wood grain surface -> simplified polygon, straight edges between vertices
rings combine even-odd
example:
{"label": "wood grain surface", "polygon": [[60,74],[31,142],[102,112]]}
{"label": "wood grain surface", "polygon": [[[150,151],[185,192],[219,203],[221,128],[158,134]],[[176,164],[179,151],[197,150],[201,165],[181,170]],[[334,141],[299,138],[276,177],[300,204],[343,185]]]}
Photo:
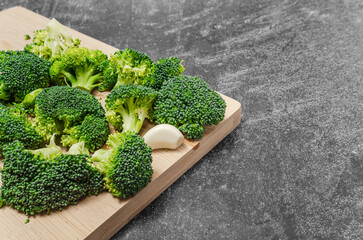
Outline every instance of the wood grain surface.
{"label": "wood grain surface", "polygon": [[[25,224],[26,216],[9,207],[0,208],[0,239],[108,239],[112,236],[158,196],[235,128],[239,125],[241,118],[241,104],[226,96],[222,95],[227,104],[226,114],[224,120],[216,126],[208,126],[203,138],[198,141],[191,141],[185,140],[182,146],[176,150],[154,150],[152,154],[154,174],[150,183],[133,197],[127,200],[120,200],[105,192],[101,194],[83,199],[78,205],[68,207],[61,211],[56,211],[49,215],[41,215],[30,218],[30,222]],[[0,12],[0,50],[14,49],[21,50],[29,41],[25,40],[25,34],[32,36],[34,31],[38,29],[44,29],[49,21],[49,19],[21,7],[16,7]],[[114,53],[117,49],[69,28],[69,33],[81,40],[81,45],[91,49],[99,49],[108,54]],[[103,99],[101,103],[103,104],[108,92],[102,92],[94,91],[94,95]],[[153,125],[147,122],[141,131],[141,136]]]}

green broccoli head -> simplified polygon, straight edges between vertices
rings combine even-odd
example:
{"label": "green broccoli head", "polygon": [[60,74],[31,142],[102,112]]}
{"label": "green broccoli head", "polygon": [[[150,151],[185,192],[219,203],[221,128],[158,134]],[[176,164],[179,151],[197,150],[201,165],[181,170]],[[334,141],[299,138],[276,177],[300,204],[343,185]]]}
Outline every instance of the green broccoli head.
{"label": "green broccoli head", "polygon": [[32,119],[34,128],[45,140],[49,140],[53,134],[61,135],[63,145],[68,147],[79,141],[84,141],[89,150],[93,151],[104,144],[110,131],[106,119],[104,110],[101,105],[94,96],[87,92],[79,89],[66,86],[55,86],[43,89],[36,97],[34,107],[34,118]]}
{"label": "green broccoli head", "polygon": [[111,55],[107,66],[103,65],[104,79],[103,83],[99,86],[99,90],[102,91],[111,90],[111,89],[120,85],[127,85],[129,84],[142,85],[145,80],[152,71],[153,63],[149,56],[136,50],[131,49],[127,48],[127,49],[118,51]]}
{"label": "green broccoli head", "polygon": [[187,138],[198,139],[202,137],[205,130],[205,126],[219,123],[224,117],[226,106],[224,99],[217,93],[210,89],[207,83],[199,77],[183,76],[178,76],[163,83],[155,102],[155,108],[154,115],[156,124],[169,124],[173,125],[186,135]]}
{"label": "green broccoli head", "polygon": [[142,137],[134,133],[128,132],[124,132],[120,133],[118,132],[109,136],[107,144],[110,148],[109,150],[101,149],[95,152],[91,160],[99,162],[96,167],[103,176],[106,184],[106,188],[116,197],[123,198],[131,197],[148,184],[151,180],[153,174],[153,170],[151,164],[152,163],[151,148],[147,146]]}
{"label": "green broccoli head", "polygon": [[102,71],[107,61],[107,55],[100,50],[91,50],[81,47],[83,48],[70,48],[65,51],[62,56],[56,59],[53,63],[50,69],[50,74],[52,81],[58,85],[68,85],[69,82],[72,87],[79,88],[90,92],[96,87],[100,85],[103,80],[103,76]]}
{"label": "green broccoli head", "polygon": [[68,48],[72,48],[79,47],[80,43],[80,40],[72,37],[66,30],[66,27],[61,24],[55,19],[53,18],[48,24],[46,29],[37,30],[33,37],[33,41],[31,44],[27,44],[24,49],[32,52],[38,56],[52,61],[61,56]]}
{"label": "green broccoli head", "polygon": [[28,215],[34,215],[39,213],[48,212],[61,209],[67,206],[76,204],[84,197],[97,194],[104,190],[104,182],[102,177],[92,163],[89,156],[82,154],[64,154],[51,150],[52,154],[47,154],[48,149],[42,149],[37,152],[25,150],[24,146],[20,141],[15,141],[4,149],[5,158],[3,161],[3,168],[1,172],[2,183],[0,197],[5,205],[9,206]]}
{"label": "green broccoli head", "polygon": [[25,95],[36,89],[41,88],[48,87],[50,83],[49,71],[51,64],[48,60],[43,59],[28,51],[9,51],[5,52],[3,51],[0,58],[0,100],[8,102],[14,101],[18,102],[22,101]]}
{"label": "green broccoli head", "polygon": [[168,59],[159,59],[156,64],[154,64],[152,73],[151,73],[143,83],[144,86],[150,87],[154,89],[159,90],[164,82],[174,77],[178,76],[184,72],[184,68],[180,59],[176,57],[172,57]]}
{"label": "green broccoli head", "polygon": [[150,88],[142,86],[138,86],[133,84],[126,85],[121,85],[113,89],[109,95],[107,95],[106,104],[106,117],[109,123],[119,130],[128,131],[132,131],[138,133],[142,127],[145,117],[152,121],[153,111],[153,104],[155,99],[157,95],[156,91]]}
{"label": "green broccoli head", "polygon": [[63,130],[64,136],[63,134],[61,138],[61,142],[63,146],[70,146],[79,142],[83,141],[86,148],[92,152],[101,147],[106,142],[107,138],[110,133],[109,127],[105,117],[101,117],[93,115],[87,115],[84,119],[81,124]]}
{"label": "green broccoli head", "polygon": [[40,147],[42,145],[43,141],[42,137],[38,134],[32,126],[31,122],[27,118],[26,113],[25,115],[25,110],[17,107],[10,108],[0,104],[0,151],[7,145],[11,143],[16,140],[18,140],[22,142],[26,148],[33,149]]}

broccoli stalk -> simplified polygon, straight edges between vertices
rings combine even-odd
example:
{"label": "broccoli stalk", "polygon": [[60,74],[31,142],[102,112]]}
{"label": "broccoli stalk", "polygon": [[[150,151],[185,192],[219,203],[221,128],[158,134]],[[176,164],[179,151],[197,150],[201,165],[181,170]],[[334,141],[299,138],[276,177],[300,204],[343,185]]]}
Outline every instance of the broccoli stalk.
{"label": "broccoli stalk", "polygon": [[51,159],[55,157],[60,155],[62,152],[62,151],[61,147],[57,146],[55,142],[55,133],[50,140],[50,143],[44,148],[42,148],[34,150],[30,150],[28,151],[34,154],[34,156],[39,156],[45,159]]}
{"label": "broccoli stalk", "polygon": [[[106,115],[108,120],[112,125],[112,122],[117,129],[121,129],[124,131],[128,131],[139,132],[147,115],[148,110],[144,107],[145,108],[140,108],[134,103],[135,99],[135,98],[132,97],[123,103],[118,105],[117,109],[107,111],[107,115]],[[121,122],[122,120],[122,125],[120,124]],[[151,103],[146,103],[149,104]]]}
{"label": "broccoli stalk", "polygon": [[37,89],[31,92],[26,95],[21,103],[22,106],[28,109],[29,108],[33,107],[35,103],[35,100],[36,98],[43,89],[42,88],[38,88],[40,89]]}
{"label": "broccoli stalk", "polygon": [[75,74],[73,75],[69,72],[62,70],[61,72],[70,82],[72,87],[74,87],[82,89],[90,92],[94,88],[102,84],[102,81],[103,77],[101,73],[97,73],[95,74],[96,69],[95,68],[92,64],[84,64],[86,65],[76,67],[74,70]]}
{"label": "broccoli stalk", "polygon": [[59,53],[65,50],[70,46],[78,46],[81,40],[77,39],[73,39],[71,35],[67,32],[65,26],[61,24],[55,19],[53,18],[48,24],[47,26],[48,40],[50,42],[50,46],[52,53]]}
{"label": "broccoli stalk", "polygon": [[107,97],[106,102],[106,117],[109,123],[119,130],[126,131],[130,131],[138,133],[143,125],[145,118],[152,120],[153,104],[155,99],[157,95],[157,92],[151,88],[130,84],[128,85],[121,85],[113,89]]}
{"label": "broccoli stalk", "polygon": [[84,141],[80,141],[80,142],[73,144],[69,149],[67,153],[68,154],[75,155],[80,154],[84,154],[89,155],[89,151],[87,147],[86,148],[85,143]]}

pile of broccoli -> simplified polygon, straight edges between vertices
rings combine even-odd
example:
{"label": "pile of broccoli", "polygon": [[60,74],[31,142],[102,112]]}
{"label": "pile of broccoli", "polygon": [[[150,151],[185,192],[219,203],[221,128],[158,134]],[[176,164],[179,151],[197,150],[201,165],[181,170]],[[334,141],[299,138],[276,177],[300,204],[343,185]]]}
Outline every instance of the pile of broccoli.
{"label": "pile of broccoli", "polygon": [[[144,53],[130,48],[117,51],[109,57],[100,50],[87,48],[80,46],[81,41],[67,33],[66,28],[53,18],[46,28],[35,32],[32,43],[27,44],[22,51],[0,51],[0,153],[4,158],[1,173],[0,203],[15,208],[28,216],[60,209],[76,203],[84,197],[97,194],[105,190],[122,199],[132,197],[149,183],[153,177],[152,158],[152,151],[139,134],[146,119],[157,124],[170,124],[175,126],[188,138],[197,140],[204,136],[205,126],[217,124],[224,119],[226,104],[222,97],[211,89],[205,81],[198,77],[182,75],[185,70],[180,59],[176,57],[158,59],[156,63]],[[95,91],[108,91],[104,108],[94,96]],[[111,134],[110,125],[117,131]]]}

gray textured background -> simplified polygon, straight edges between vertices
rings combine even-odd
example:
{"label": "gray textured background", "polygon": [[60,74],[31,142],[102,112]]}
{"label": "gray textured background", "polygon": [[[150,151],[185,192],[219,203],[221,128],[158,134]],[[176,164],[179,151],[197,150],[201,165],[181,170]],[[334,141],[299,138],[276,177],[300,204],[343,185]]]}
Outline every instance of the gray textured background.
{"label": "gray textured background", "polygon": [[55,17],[63,24],[118,48],[134,48],[146,53],[154,60],[160,57],[178,56],[185,61],[186,74],[201,76],[216,90],[241,102],[243,110],[243,123],[118,233],[112,239],[359,239],[363,239],[363,147],[362,143],[363,121],[363,3],[359,0],[333,0],[327,1],[305,0],[280,1],[276,0],[215,1],[168,0],[96,1],[1,0],[0,10],[19,5],[48,17]]}

